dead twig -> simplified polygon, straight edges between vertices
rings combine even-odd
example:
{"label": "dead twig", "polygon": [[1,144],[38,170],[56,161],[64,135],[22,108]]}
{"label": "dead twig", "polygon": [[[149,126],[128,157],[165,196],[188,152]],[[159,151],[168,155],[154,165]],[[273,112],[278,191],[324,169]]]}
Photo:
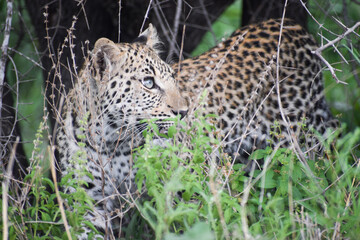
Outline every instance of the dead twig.
{"label": "dead twig", "polygon": [[3,189],[2,193],[2,197],[3,201],[2,204],[2,208],[3,234],[3,240],[7,240],[8,238],[8,192],[10,181],[12,175],[12,171],[15,160],[15,156],[17,144],[19,143],[19,138],[18,136],[15,143],[13,146],[8,164],[5,174],[5,177],[3,182],[2,183],[2,189]]}
{"label": "dead twig", "polygon": [[176,50],[176,41],[178,33],[178,31],[180,23],[180,19],[182,7],[182,0],[178,0],[177,3],[175,17],[173,25],[174,33],[173,31],[172,39],[170,43],[168,58],[169,56],[171,59]]}
{"label": "dead twig", "polygon": [[[214,201],[217,208],[217,209],[224,234],[224,238],[227,240],[230,240],[230,234],[225,221],[224,214],[219,197],[219,196],[221,192],[221,189],[220,192],[218,190],[214,180],[215,176],[216,166],[216,159],[214,159],[211,161],[210,170],[209,185],[213,198]],[[216,156],[212,157],[215,158],[215,157]]]}
{"label": "dead twig", "polygon": [[140,34],[144,31],[143,30],[144,26],[147,18],[148,18],[150,9],[152,4],[153,0],[150,0],[149,3],[148,7],[145,14],[143,22],[141,27],[139,35]]}
{"label": "dead twig", "polygon": [[118,2],[119,11],[118,14],[118,42],[120,42],[121,32],[121,23],[120,25],[121,21],[121,17],[122,1],[120,0]]}
{"label": "dead twig", "polygon": [[217,39],[215,33],[212,27],[212,23],[209,17],[209,15],[207,11],[205,6],[204,1],[199,1],[200,3],[201,9],[206,21],[207,25],[208,29],[209,27],[208,31],[211,33],[214,40],[216,43]]}
{"label": "dead twig", "polygon": [[360,22],[358,22],[350,28],[347,28],[346,32],[345,32],[336,38],[323,45],[312,52],[320,58],[328,68],[331,73],[333,78],[335,79],[337,83],[341,83],[347,85],[347,83],[342,81],[338,79],[335,73],[335,70],[327,60],[321,55],[322,51],[326,49],[331,46],[333,46],[335,49],[335,43],[339,42],[340,40],[344,39],[344,37],[351,33],[354,33],[354,30],[358,27],[360,26]]}
{"label": "dead twig", "polygon": [[64,208],[63,203],[63,201],[60,195],[57,183],[56,173],[55,166],[54,155],[52,150],[48,146],[49,157],[50,155],[50,162],[51,160],[50,166],[51,174],[53,179],[55,191],[59,206],[62,219],[64,223],[66,233],[69,240],[73,240],[72,239],[70,232],[70,228],[68,224]]}
{"label": "dead twig", "polygon": [[249,227],[247,217],[246,209],[247,209],[246,205],[248,200],[252,184],[252,180],[255,169],[255,164],[253,164],[249,175],[249,179],[246,184],[242,197],[242,200],[240,204],[241,208],[241,223],[243,234],[244,239],[248,240],[249,239],[254,239],[249,230]]}
{"label": "dead twig", "polygon": [[280,56],[280,48],[282,35],[282,31],[284,27],[284,22],[287,3],[288,1],[286,0],[285,2],[283,14],[281,21],[280,31],[277,49],[276,60],[276,79],[274,79],[276,92],[277,94],[277,99],[280,113],[288,134],[291,145],[298,159],[300,160],[304,167],[313,179],[316,179],[311,170],[301,149],[298,143],[296,136],[290,127],[290,124],[287,117],[284,112],[284,110],[281,99],[280,86],[280,62],[279,64]]}

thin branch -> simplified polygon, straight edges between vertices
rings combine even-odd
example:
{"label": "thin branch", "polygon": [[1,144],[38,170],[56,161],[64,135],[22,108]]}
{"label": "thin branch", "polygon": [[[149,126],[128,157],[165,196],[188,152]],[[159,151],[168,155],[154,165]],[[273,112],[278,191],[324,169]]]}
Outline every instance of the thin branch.
{"label": "thin branch", "polygon": [[354,32],[355,29],[360,26],[360,22],[358,22],[352,27],[347,29],[347,31],[338,37],[324,45],[317,49],[315,52],[320,52],[329,47],[329,46],[333,46],[336,43],[341,40],[346,36],[351,33]]}
{"label": "thin branch", "polygon": [[[346,64],[349,64],[345,57],[343,55],[335,45],[334,46],[333,45],[334,49],[336,52],[340,57]],[[320,34],[319,35],[320,35],[322,39],[322,43],[324,39],[328,42],[331,41],[324,36]]]}
{"label": "thin branch", "polygon": [[[154,5],[154,9],[155,15],[157,19],[161,29],[164,34],[165,38],[166,36],[166,41],[169,43],[173,42],[172,41],[171,37],[173,37],[173,34],[172,29],[169,24],[163,12],[161,6],[160,8],[161,3],[158,2],[160,1],[155,1],[157,2],[152,5]],[[173,43],[176,44],[176,41]]]}
{"label": "thin branch", "polygon": [[356,28],[360,26],[360,22],[357,22],[353,27],[346,29],[348,30],[336,38],[324,45],[323,45],[312,52],[320,58],[328,68],[331,73],[333,77],[336,81],[337,83],[341,83],[347,85],[347,83],[339,80],[336,75],[335,72],[335,70],[325,58],[321,55],[322,51],[331,46],[333,46],[335,49],[335,45],[334,44],[338,42],[343,39],[344,39],[344,37],[351,33],[353,33]]}
{"label": "thin branch", "polygon": [[283,26],[285,15],[287,3],[288,1],[286,0],[284,4],[283,16],[282,16],[280,29],[278,43],[277,49],[276,68],[276,73],[275,84],[277,95],[278,104],[282,119],[288,131],[289,136],[291,136],[291,134],[289,130],[289,124],[286,118],[284,113],[281,99],[280,94],[280,86],[279,82],[280,76],[280,62],[279,64],[280,58],[280,49],[282,34]]}
{"label": "thin branch", "polygon": [[[300,1],[304,8],[307,12],[308,14],[313,20],[314,21],[319,25],[319,29],[323,29],[327,31],[329,33],[333,35],[337,35],[337,34],[328,29],[323,26],[325,25],[321,23],[317,21],[317,20],[312,14],[308,8],[306,7],[306,3],[305,3],[301,0]],[[320,6],[316,6],[319,7],[320,9]],[[326,13],[323,14],[327,15]]]}
{"label": "thin branch", "polygon": [[207,24],[210,32],[211,32],[211,33],[213,37],[215,43],[217,40],[216,36],[212,27],[212,23],[209,17],[209,15],[204,4],[204,2],[205,1],[201,0],[200,1],[201,8]]}
{"label": "thin branch", "polygon": [[184,0],[177,0],[177,5],[176,10],[175,17],[173,25],[173,31],[172,39],[170,43],[169,52],[168,57],[172,57],[176,49],[175,49],[177,34],[178,36],[178,32],[180,21],[180,19],[182,7],[182,1]]}
{"label": "thin branch", "polygon": [[9,160],[5,174],[5,178],[3,182],[2,183],[2,190],[3,188],[2,197],[3,200],[2,205],[2,209],[3,217],[2,215],[3,227],[3,240],[7,240],[8,238],[8,191],[13,167],[15,160],[16,148],[19,142],[19,138],[18,136],[15,143],[13,146]]}
{"label": "thin branch", "polygon": [[25,55],[21,52],[18,51],[14,48],[8,47],[8,51],[9,50],[18,54],[26,59],[30,61],[35,65],[39,67],[43,70],[45,70],[45,69],[41,64],[41,62],[39,63],[29,57]]}
{"label": "thin branch", "polygon": [[149,13],[153,0],[150,0],[149,3],[148,7],[145,14],[143,22],[141,27],[139,35],[140,34],[144,31],[143,30],[144,26],[147,18],[148,18]]}
{"label": "thin branch", "polygon": [[[18,112],[19,98],[19,82],[20,82],[18,74],[19,72],[16,67],[14,60],[10,57],[12,56],[8,56],[8,58],[12,63],[15,71],[14,71],[16,78],[16,90],[13,91],[15,91],[16,101],[14,109],[14,119],[13,123],[11,127],[12,128],[8,135],[6,143],[3,145],[5,146],[9,144],[9,141],[11,141],[11,137],[12,137],[15,130],[18,119],[18,115],[19,111]],[[10,86],[8,86],[9,88],[10,90]],[[2,135],[1,137],[3,137]]]}
{"label": "thin branch", "polygon": [[87,27],[89,31],[90,29],[90,28],[87,16],[84,5],[84,1],[82,0],[78,0],[78,2],[77,6],[81,5],[81,11],[83,11],[84,17],[86,24]]}
{"label": "thin branch", "polygon": [[242,200],[240,204],[241,208],[241,222],[243,234],[244,239],[248,240],[249,239],[254,239],[251,234],[249,230],[249,227],[247,217],[246,209],[247,209],[246,205],[248,200],[252,184],[253,175],[255,170],[255,164],[253,164],[249,175],[249,179],[246,183],[246,185],[242,196]]}
{"label": "thin branch", "polygon": [[120,0],[118,2],[119,13],[118,11],[118,42],[120,42],[121,32],[121,23],[120,25],[121,21],[121,17],[122,1]]}
{"label": "thin branch", "polygon": [[179,72],[180,72],[180,68],[181,64],[180,65],[182,58],[183,60],[183,53],[184,41],[186,26],[185,24],[183,27],[182,39],[181,42],[181,46],[179,56],[178,71]]}
{"label": "thin branch", "polygon": [[[357,65],[353,54],[349,54],[350,56],[350,60],[352,61],[349,61],[351,69],[353,73],[353,75],[359,87],[360,85],[360,80],[359,75],[356,70],[357,69]],[[349,14],[348,11],[348,4],[346,0],[343,0],[343,16],[345,24],[345,26],[349,26],[350,24]],[[352,45],[351,41],[352,42],[348,37],[346,40],[348,46],[350,46]],[[343,25],[341,22],[339,23],[342,25]],[[359,35],[358,37],[360,37]],[[356,35],[356,32],[355,33]]]}
{"label": "thin branch", "polygon": [[50,155],[50,162],[51,160],[50,166],[51,174],[53,179],[55,191],[59,206],[63,222],[64,222],[65,229],[68,239],[72,240],[71,234],[70,233],[70,229],[67,220],[63,204],[63,201],[60,195],[57,184],[56,172],[55,167],[54,154],[52,150],[48,146],[49,157]]}
{"label": "thin branch", "polygon": [[[335,73],[335,68],[333,68],[329,62],[320,54],[322,53],[317,53],[316,51],[318,50],[316,50],[312,53],[315,53],[320,59],[328,68],[331,73],[333,78],[335,79],[337,83],[341,83],[345,85],[347,85],[347,83],[342,81],[338,79]],[[338,71],[340,71],[339,69]]]}
{"label": "thin branch", "polygon": [[214,180],[215,176],[215,173],[216,165],[215,161],[211,161],[209,179],[209,185],[211,192],[213,196],[213,201],[214,201],[217,208],[218,214],[219,214],[220,222],[222,226],[224,237],[226,240],[230,240],[230,234],[225,221],[224,216],[224,212],[223,212],[219,198],[220,193],[219,192],[217,189],[217,187]]}
{"label": "thin branch", "polygon": [[[277,99],[280,113],[288,134],[290,142],[295,154],[302,164],[307,171],[305,173],[310,177],[315,180],[316,180],[316,178],[311,170],[301,149],[297,140],[297,138],[295,134],[290,127],[290,124],[286,115],[285,115],[281,99],[280,86],[280,81],[279,83],[280,75],[280,62],[279,64],[280,56],[280,49],[282,33],[284,26],[285,13],[288,0],[285,1],[285,2],[283,14],[281,21],[277,50],[276,67],[276,79],[274,79],[277,96]],[[317,183],[316,186],[320,189],[319,185]]]}

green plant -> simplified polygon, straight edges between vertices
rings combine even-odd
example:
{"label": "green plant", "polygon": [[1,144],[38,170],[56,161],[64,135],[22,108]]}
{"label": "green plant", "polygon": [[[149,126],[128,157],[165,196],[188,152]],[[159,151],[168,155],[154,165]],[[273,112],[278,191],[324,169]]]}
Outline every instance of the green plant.
{"label": "green plant", "polygon": [[[19,185],[20,189],[13,188],[8,196],[11,200],[7,211],[9,216],[6,220],[6,226],[1,218],[0,227],[2,230],[8,225],[9,239],[17,239],[21,238],[30,239],[67,239],[68,235],[64,230],[64,225],[69,224],[71,227],[69,231],[73,239],[83,231],[81,226],[86,225],[93,229],[95,235],[98,233],[94,226],[84,218],[85,213],[93,208],[93,200],[87,196],[85,191],[81,186],[85,183],[76,178],[72,177],[76,174],[79,175],[89,175],[84,168],[73,171],[62,177],[58,187],[59,189],[63,190],[71,188],[76,190],[68,194],[61,191],[60,196],[66,206],[65,215],[62,215],[59,204],[59,196],[56,195],[56,185],[51,178],[46,177],[47,171],[42,163],[52,154],[50,151],[44,153],[41,147],[43,143],[43,132],[47,129],[46,124],[46,120],[41,122],[36,135],[29,173]],[[80,151],[76,160],[79,161],[84,158],[84,152]],[[0,204],[3,205],[3,199],[0,199]],[[1,230],[0,237],[3,238]],[[78,139],[83,139],[80,135]],[[2,195],[3,189],[0,190]]]}
{"label": "green plant", "polygon": [[[215,128],[205,120],[210,116],[204,117],[198,114],[191,128],[177,118],[167,137],[160,134],[155,124],[149,122],[149,129],[146,135],[146,144],[138,150],[136,165],[138,172],[136,178],[139,189],[144,191],[144,185],[150,198],[137,204],[140,213],[154,231],[156,239],[182,239],[193,234],[197,228],[196,238],[203,239],[207,236],[212,236],[216,239],[243,239],[251,236],[272,239],[300,238],[304,239],[335,238],[352,238],[359,235],[360,213],[360,203],[358,187],[360,183],[360,170],[358,161],[354,156],[359,153],[358,144],[360,140],[360,128],[335,141],[341,130],[336,131],[324,144],[324,156],[319,159],[306,159],[306,163],[301,161],[292,149],[269,147],[255,151],[250,157],[250,161],[264,160],[263,169],[257,169],[245,174],[243,164],[236,164],[231,168],[231,158],[220,152],[215,159],[213,150],[219,146],[219,142],[214,136]],[[153,138],[157,135],[168,138],[162,146],[153,144]],[[182,126],[179,131],[185,140],[188,136],[189,145],[177,140],[176,126]]]}

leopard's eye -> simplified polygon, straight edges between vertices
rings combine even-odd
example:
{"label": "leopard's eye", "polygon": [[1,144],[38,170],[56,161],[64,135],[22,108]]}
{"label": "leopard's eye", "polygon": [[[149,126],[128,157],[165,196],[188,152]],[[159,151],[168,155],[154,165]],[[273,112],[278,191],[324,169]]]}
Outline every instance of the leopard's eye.
{"label": "leopard's eye", "polygon": [[155,87],[155,85],[154,78],[152,77],[145,77],[142,81],[142,83],[146,88],[151,89]]}

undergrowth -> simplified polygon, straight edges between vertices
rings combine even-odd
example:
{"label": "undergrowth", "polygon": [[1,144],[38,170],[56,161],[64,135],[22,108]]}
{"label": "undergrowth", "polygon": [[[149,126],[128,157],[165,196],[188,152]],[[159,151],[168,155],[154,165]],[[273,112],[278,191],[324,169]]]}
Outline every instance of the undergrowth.
{"label": "undergrowth", "polygon": [[[91,222],[85,220],[84,216],[87,211],[91,211],[94,201],[86,194],[85,189],[81,186],[85,183],[74,177],[75,172],[82,171],[82,174],[89,174],[85,169],[72,171],[62,177],[60,181],[55,185],[53,179],[47,176],[48,170],[42,162],[50,160],[49,154],[53,154],[48,150],[46,153],[40,146],[43,144],[44,134],[47,128],[45,122],[41,122],[34,141],[34,149],[32,155],[29,173],[22,182],[12,185],[8,196],[4,196],[4,188],[9,188],[3,184],[0,193],[2,196],[0,203],[2,206],[1,215],[4,216],[4,207],[7,210],[8,218],[0,220],[0,238],[5,239],[4,233],[7,231],[8,239],[69,239],[64,227],[64,215],[62,217],[58,199],[55,192],[55,186],[60,190],[71,188],[76,190],[72,193],[65,193],[60,191],[60,196],[66,206],[65,215],[67,224],[71,226],[69,233],[74,240],[83,231],[82,227],[86,225],[93,229],[94,235],[98,232]],[[80,161],[83,157],[83,152],[80,152],[74,161]],[[5,207],[4,202],[5,197],[9,197],[9,205]],[[1,171],[0,176],[6,176]]]}
{"label": "undergrowth", "polygon": [[137,205],[141,214],[153,230],[156,239],[285,239],[356,239],[360,234],[360,201],[359,197],[360,171],[358,155],[359,153],[360,129],[348,134],[334,142],[342,130],[336,131],[324,144],[323,156],[318,159],[306,159],[306,163],[300,161],[295,152],[290,149],[269,147],[255,151],[250,157],[250,161],[264,160],[263,168],[247,172],[243,171],[244,165],[240,164],[232,165],[232,159],[218,151],[215,157],[214,149],[220,147],[220,142],[209,133],[216,129],[201,116],[197,116],[197,119],[189,129],[184,122],[180,121],[176,124],[183,126],[181,132],[190,138],[190,145],[176,141],[175,126],[169,133],[168,140],[161,145],[154,145],[152,140],[154,136],[159,134],[157,128],[152,123],[146,137],[147,143],[139,150],[136,165],[139,169],[136,180],[140,191],[144,183],[150,198]]}
{"label": "undergrowth", "polygon": [[[130,216],[131,222],[122,228],[124,239],[268,239],[356,239],[360,234],[360,208],[359,189],[360,179],[359,154],[360,128],[339,138],[341,129],[332,134],[324,143],[323,156],[317,159],[306,159],[306,163],[302,162],[294,151],[285,148],[269,147],[255,151],[250,157],[249,161],[264,161],[261,169],[255,168],[250,171],[244,171],[244,164],[233,163],[232,158],[221,151],[221,143],[218,139],[216,128],[209,123],[214,116],[210,115],[204,117],[197,113],[195,119],[190,126],[182,120],[174,119],[175,123],[165,135],[159,132],[154,122],[150,120],[148,130],[143,134],[147,142],[136,151],[135,166],[138,170],[136,177],[137,188],[145,196],[132,204],[139,212]],[[0,222],[1,229],[8,228],[10,239],[68,239],[52,179],[45,177],[43,167],[38,163],[50,154],[41,152],[40,148],[35,147],[31,169],[23,184],[19,184],[20,191],[15,190],[9,194],[8,220]],[[64,201],[66,220],[70,227],[70,234],[75,240],[84,225],[90,226],[96,234],[96,228],[83,218],[85,213],[91,209],[94,203],[88,196],[72,172],[62,178],[59,184],[59,189],[74,188],[74,193],[61,193],[61,197]],[[38,130],[36,146],[41,144],[43,125]],[[84,156],[80,152],[76,161],[81,160]],[[84,168],[84,174],[88,174]]]}

